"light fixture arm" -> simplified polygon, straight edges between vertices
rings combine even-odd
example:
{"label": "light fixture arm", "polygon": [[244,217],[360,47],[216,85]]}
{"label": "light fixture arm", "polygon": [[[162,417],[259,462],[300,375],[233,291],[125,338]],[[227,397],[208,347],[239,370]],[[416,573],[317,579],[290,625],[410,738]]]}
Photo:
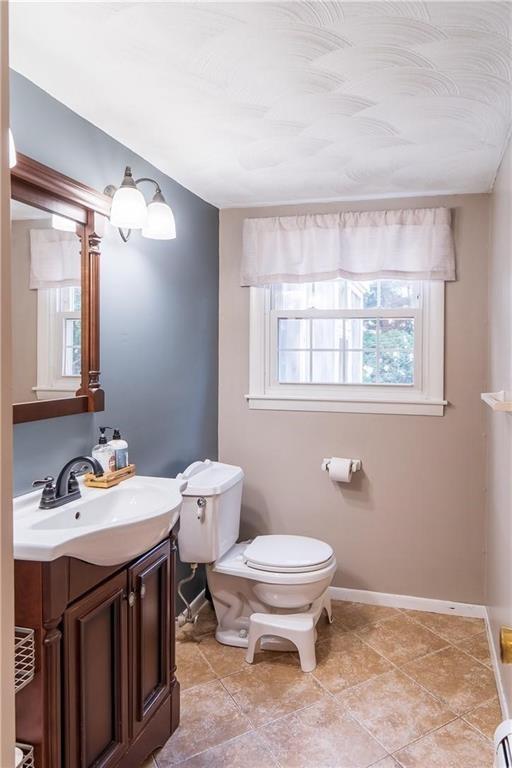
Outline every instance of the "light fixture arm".
{"label": "light fixture arm", "polygon": [[148,182],[154,184],[156,193],[160,193],[161,195],[161,190],[159,184],[154,179],[147,177],[142,177],[135,180],[135,184],[137,185],[140,183],[144,182]]}

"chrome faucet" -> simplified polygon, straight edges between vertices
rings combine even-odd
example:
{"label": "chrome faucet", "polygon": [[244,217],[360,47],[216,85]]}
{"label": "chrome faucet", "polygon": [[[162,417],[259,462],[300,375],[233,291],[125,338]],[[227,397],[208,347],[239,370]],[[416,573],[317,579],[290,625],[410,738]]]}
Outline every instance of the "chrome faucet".
{"label": "chrome faucet", "polygon": [[[33,487],[44,486],[39,507],[45,510],[52,509],[77,499],[81,497],[80,487],[77,478],[77,474],[82,473],[88,466],[97,478],[103,475],[103,469],[98,461],[94,458],[87,456],[78,456],[67,462],[61,470],[55,482],[53,477],[48,476],[41,480],[33,481]],[[74,471],[73,467],[79,467]]]}

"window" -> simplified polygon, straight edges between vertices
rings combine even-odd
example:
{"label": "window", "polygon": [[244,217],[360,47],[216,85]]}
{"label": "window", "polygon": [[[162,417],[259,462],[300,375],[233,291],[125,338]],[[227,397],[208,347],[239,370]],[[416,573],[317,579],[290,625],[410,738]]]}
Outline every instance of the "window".
{"label": "window", "polygon": [[81,367],[81,287],[70,287],[38,289],[38,329],[37,352],[38,382],[36,388],[38,399],[48,399],[61,397],[63,392],[75,391],[80,387]]}
{"label": "window", "polygon": [[314,283],[279,284],[251,289],[251,388],[248,397],[251,407],[310,410],[338,410],[360,412],[408,413],[443,415],[443,364],[444,284],[440,281],[417,281],[391,280],[359,281],[337,279]]}
{"label": "window", "polygon": [[73,377],[80,376],[81,368],[81,289],[77,287],[55,289],[57,293],[57,320],[56,324],[57,332],[63,336],[62,352],[57,361],[57,367],[61,369],[63,377]]}

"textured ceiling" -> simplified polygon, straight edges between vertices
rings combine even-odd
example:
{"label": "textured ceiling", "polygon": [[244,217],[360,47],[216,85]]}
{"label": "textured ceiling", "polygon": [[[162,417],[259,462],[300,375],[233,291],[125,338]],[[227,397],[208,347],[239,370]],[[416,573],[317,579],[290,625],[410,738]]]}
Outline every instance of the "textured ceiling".
{"label": "textured ceiling", "polygon": [[511,3],[502,2],[317,2],[172,3],[168,2],[76,3],[11,3],[11,58],[13,67],[68,106],[134,150],[205,199],[222,207],[245,204],[343,199],[490,190],[511,126]]}

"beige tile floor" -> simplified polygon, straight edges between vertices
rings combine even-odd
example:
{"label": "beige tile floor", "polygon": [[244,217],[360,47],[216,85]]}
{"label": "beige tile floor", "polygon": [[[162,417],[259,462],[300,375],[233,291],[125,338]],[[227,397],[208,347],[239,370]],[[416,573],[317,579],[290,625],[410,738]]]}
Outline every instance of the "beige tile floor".
{"label": "beige tile floor", "polygon": [[165,747],[145,764],[146,768],[281,768],[492,768],[492,735],[501,718],[483,620],[339,602],[333,604],[334,622],[331,626],[322,619],[318,626],[317,667],[313,673],[302,674],[296,654],[259,653],[253,666],[245,664],[245,650],[220,645],[214,638],[215,620],[213,612],[205,608],[196,627],[188,626],[178,632],[177,653],[178,675],[181,685],[181,725]]}

